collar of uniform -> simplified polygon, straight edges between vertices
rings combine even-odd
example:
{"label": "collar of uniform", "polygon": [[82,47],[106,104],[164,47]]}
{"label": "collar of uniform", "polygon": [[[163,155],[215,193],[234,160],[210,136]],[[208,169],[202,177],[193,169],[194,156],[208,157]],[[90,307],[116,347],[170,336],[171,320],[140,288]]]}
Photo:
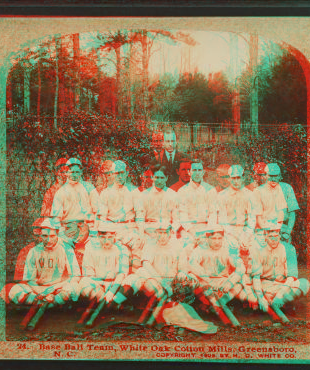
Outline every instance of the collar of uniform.
{"label": "collar of uniform", "polygon": [[158,189],[154,186],[153,186],[150,191],[154,193],[159,193],[166,192],[168,188],[166,187],[162,189]]}
{"label": "collar of uniform", "polygon": [[195,182],[191,179],[190,180],[189,184],[188,182],[189,187],[193,188],[191,189],[200,190],[205,189],[204,183],[205,184],[203,180],[199,184]]}
{"label": "collar of uniform", "polygon": [[279,186],[279,182],[275,187],[270,186],[269,182],[267,180],[266,186],[268,190],[272,192],[272,191],[276,191],[280,185]]}

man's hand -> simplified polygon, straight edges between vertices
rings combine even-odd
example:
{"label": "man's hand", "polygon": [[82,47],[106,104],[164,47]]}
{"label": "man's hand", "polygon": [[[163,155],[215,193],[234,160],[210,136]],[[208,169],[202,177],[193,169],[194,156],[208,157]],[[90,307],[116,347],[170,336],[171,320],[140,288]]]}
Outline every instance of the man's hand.
{"label": "man's hand", "polygon": [[258,300],[254,295],[249,295],[248,297],[248,301],[249,305],[253,310],[257,310],[259,305]]}
{"label": "man's hand", "polygon": [[227,281],[221,286],[221,289],[225,295],[227,293],[233,288],[233,285],[229,280]]}
{"label": "man's hand", "polygon": [[49,294],[45,296],[44,299],[45,300],[50,303],[53,303],[55,298],[54,294]]}
{"label": "man's hand", "polygon": [[111,301],[113,300],[115,296],[114,295],[111,291],[109,291],[105,294],[104,298],[107,303],[113,302]]}
{"label": "man's hand", "polygon": [[258,300],[259,306],[262,311],[267,312],[269,307],[269,303],[268,302],[265,298],[266,297],[262,297],[258,298]]}

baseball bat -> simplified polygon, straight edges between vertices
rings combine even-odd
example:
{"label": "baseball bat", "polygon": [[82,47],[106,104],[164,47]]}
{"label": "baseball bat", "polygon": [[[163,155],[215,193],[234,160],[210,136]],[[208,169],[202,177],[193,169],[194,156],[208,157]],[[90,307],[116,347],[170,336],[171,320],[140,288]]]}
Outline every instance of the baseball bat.
{"label": "baseball bat", "polygon": [[268,312],[273,319],[278,320],[278,319],[284,324],[288,324],[290,321],[287,317],[278,306],[272,305],[268,307]]}
{"label": "baseball bat", "polygon": [[96,298],[94,298],[90,303],[89,305],[84,312],[78,322],[79,326],[80,325],[84,324],[86,320],[93,310],[96,304],[98,303]]}
{"label": "baseball bat", "polygon": [[152,295],[152,296],[147,305],[144,309],[139,319],[138,318],[138,323],[142,324],[146,318],[149,312],[154,309],[157,302],[156,303],[157,298],[156,295]]}
{"label": "baseball bat", "polygon": [[34,330],[38,322],[45,312],[49,305],[49,302],[43,301],[41,301],[38,305],[39,307],[36,313],[32,318],[30,322],[28,323],[27,330],[32,331]]}
{"label": "baseball bat", "polygon": [[26,315],[23,320],[21,324],[21,328],[25,330],[28,324],[37,312],[38,311],[40,307],[39,306],[40,299],[36,298]]}
{"label": "baseball bat", "polygon": [[164,304],[168,297],[167,293],[165,292],[164,294],[153,311],[150,318],[147,323],[147,325],[153,325],[155,321],[159,315],[161,311],[163,308]]}

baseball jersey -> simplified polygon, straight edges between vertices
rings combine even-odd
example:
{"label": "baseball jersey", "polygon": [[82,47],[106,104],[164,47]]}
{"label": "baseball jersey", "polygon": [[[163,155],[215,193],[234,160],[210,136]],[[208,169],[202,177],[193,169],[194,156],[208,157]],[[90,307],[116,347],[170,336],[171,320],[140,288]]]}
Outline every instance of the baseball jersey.
{"label": "baseball jersey", "polygon": [[[231,273],[235,272],[241,276],[245,272],[245,268],[241,259],[237,257],[233,257],[229,254],[229,250],[224,246],[218,250],[214,250],[210,248],[203,248],[199,246],[195,248],[190,258],[190,266],[193,266],[193,264],[197,264],[202,266],[204,270],[204,276],[199,276],[202,278],[228,278]],[[191,271],[194,273],[196,271]]]}
{"label": "baseball jersey", "polygon": [[218,194],[219,223],[223,225],[244,226],[247,224],[248,217],[254,217],[262,214],[262,209],[261,205],[257,200],[252,192],[244,187],[239,190],[235,190],[231,187],[229,187],[224,190]]}
{"label": "baseball jersey", "polygon": [[170,239],[166,246],[158,246],[155,242],[153,243],[151,242],[144,247],[142,257],[142,261],[147,261],[151,264],[158,274],[158,275],[153,277],[168,278],[174,278],[177,274],[179,270],[179,265],[183,257],[182,248],[179,242]]}
{"label": "baseball jersey", "polygon": [[33,242],[22,248],[22,249],[19,253],[15,266],[14,280],[22,280],[23,278],[24,270],[27,256],[30,250],[35,247],[35,243]]}
{"label": "baseball jersey", "polygon": [[249,184],[246,186],[244,187],[251,191],[253,191],[259,186],[257,182],[253,181],[253,182]]}
{"label": "baseball jersey", "polygon": [[44,196],[41,211],[41,216],[46,217],[50,217],[52,212],[52,208],[54,197],[56,193],[61,187],[63,185],[61,185],[57,182],[51,186],[46,192]]}
{"label": "baseball jersey", "polygon": [[181,188],[188,183],[185,183],[181,180],[180,180],[178,181],[172,185],[171,185],[169,189],[174,190],[172,191],[178,192],[180,188]]}
{"label": "baseball jersey", "polygon": [[279,183],[283,193],[287,205],[287,209],[285,209],[284,216],[284,220],[285,222],[288,218],[288,212],[291,212],[296,211],[300,209],[292,186],[286,183],[281,182]]}
{"label": "baseball jersey", "polygon": [[255,189],[253,193],[261,204],[262,206],[262,216],[263,222],[272,222],[278,219],[279,211],[283,210],[283,211],[287,208],[287,204],[281,187],[278,183],[273,189],[268,183],[262,185]]}
{"label": "baseball jersey", "polygon": [[58,242],[53,249],[46,249],[41,242],[29,251],[25,265],[23,280],[29,281],[30,280],[41,279],[42,285],[67,276],[79,276],[80,274],[79,267],[76,259],[73,255],[72,263],[69,263],[65,249]]}
{"label": "baseball jersey", "polygon": [[91,218],[91,209],[89,197],[88,193],[83,185],[80,183],[70,184],[72,183],[68,182],[60,188],[56,193],[54,198],[52,210],[52,216],[57,217],[59,221],[72,220],[87,220]]}
{"label": "baseball jersey", "polygon": [[129,256],[128,249],[124,246],[117,243],[115,244],[109,249],[102,247],[98,239],[93,240],[86,245],[84,255],[82,266],[84,276],[92,277],[101,279],[105,279],[108,275],[110,279],[115,279],[116,275],[120,273],[128,274],[129,264]]}
{"label": "baseball jersey", "polygon": [[192,223],[204,223],[208,221],[212,215],[216,215],[217,209],[217,193],[214,187],[202,181],[198,186],[191,180],[187,185],[183,186],[178,192],[179,211],[180,223],[187,232],[190,228]]}
{"label": "baseball jersey", "polygon": [[82,180],[78,181],[83,185],[88,194],[90,194],[91,191],[95,189],[95,187],[92,183]]}
{"label": "baseball jersey", "polygon": [[98,214],[101,220],[107,220],[115,222],[122,222],[138,220],[143,220],[143,211],[140,202],[136,202],[135,194],[126,187],[128,186],[123,186],[119,187],[114,184],[112,187],[107,188],[102,191],[99,197],[99,209]]}
{"label": "baseball jersey", "polygon": [[178,230],[180,226],[179,222],[178,205],[177,198],[175,192],[168,188],[162,190],[158,190],[155,186],[143,192],[143,206],[144,216],[145,222],[160,222],[165,221],[170,223],[175,230]]}
{"label": "baseball jersey", "polygon": [[283,276],[285,279],[288,275],[287,268],[287,262],[285,246],[280,242],[277,247],[273,249],[268,245],[259,252],[253,262],[253,269],[252,274],[253,278],[258,278],[270,280],[276,280],[278,276]]}

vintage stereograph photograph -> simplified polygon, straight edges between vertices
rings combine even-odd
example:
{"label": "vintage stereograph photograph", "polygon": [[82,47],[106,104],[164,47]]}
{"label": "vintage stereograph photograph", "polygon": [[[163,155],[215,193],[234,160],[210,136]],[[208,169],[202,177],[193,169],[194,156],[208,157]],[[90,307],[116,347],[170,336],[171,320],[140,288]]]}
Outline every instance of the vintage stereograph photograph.
{"label": "vintage stereograph photograph", "polygon": [[310,52],[309,42],[310,20],[306,18],[211,18],[206,17],[188,18],[4,18],[0,19],[3,47],[1,51],[1,166],[2,172],[1,217],[4,246],[1,250],[2,265],[0,302],[1,314],[0,358],[101,359],[207,361],[307,361],[309,357],[309,292],[307,210],[307,125],[309,120]]}

